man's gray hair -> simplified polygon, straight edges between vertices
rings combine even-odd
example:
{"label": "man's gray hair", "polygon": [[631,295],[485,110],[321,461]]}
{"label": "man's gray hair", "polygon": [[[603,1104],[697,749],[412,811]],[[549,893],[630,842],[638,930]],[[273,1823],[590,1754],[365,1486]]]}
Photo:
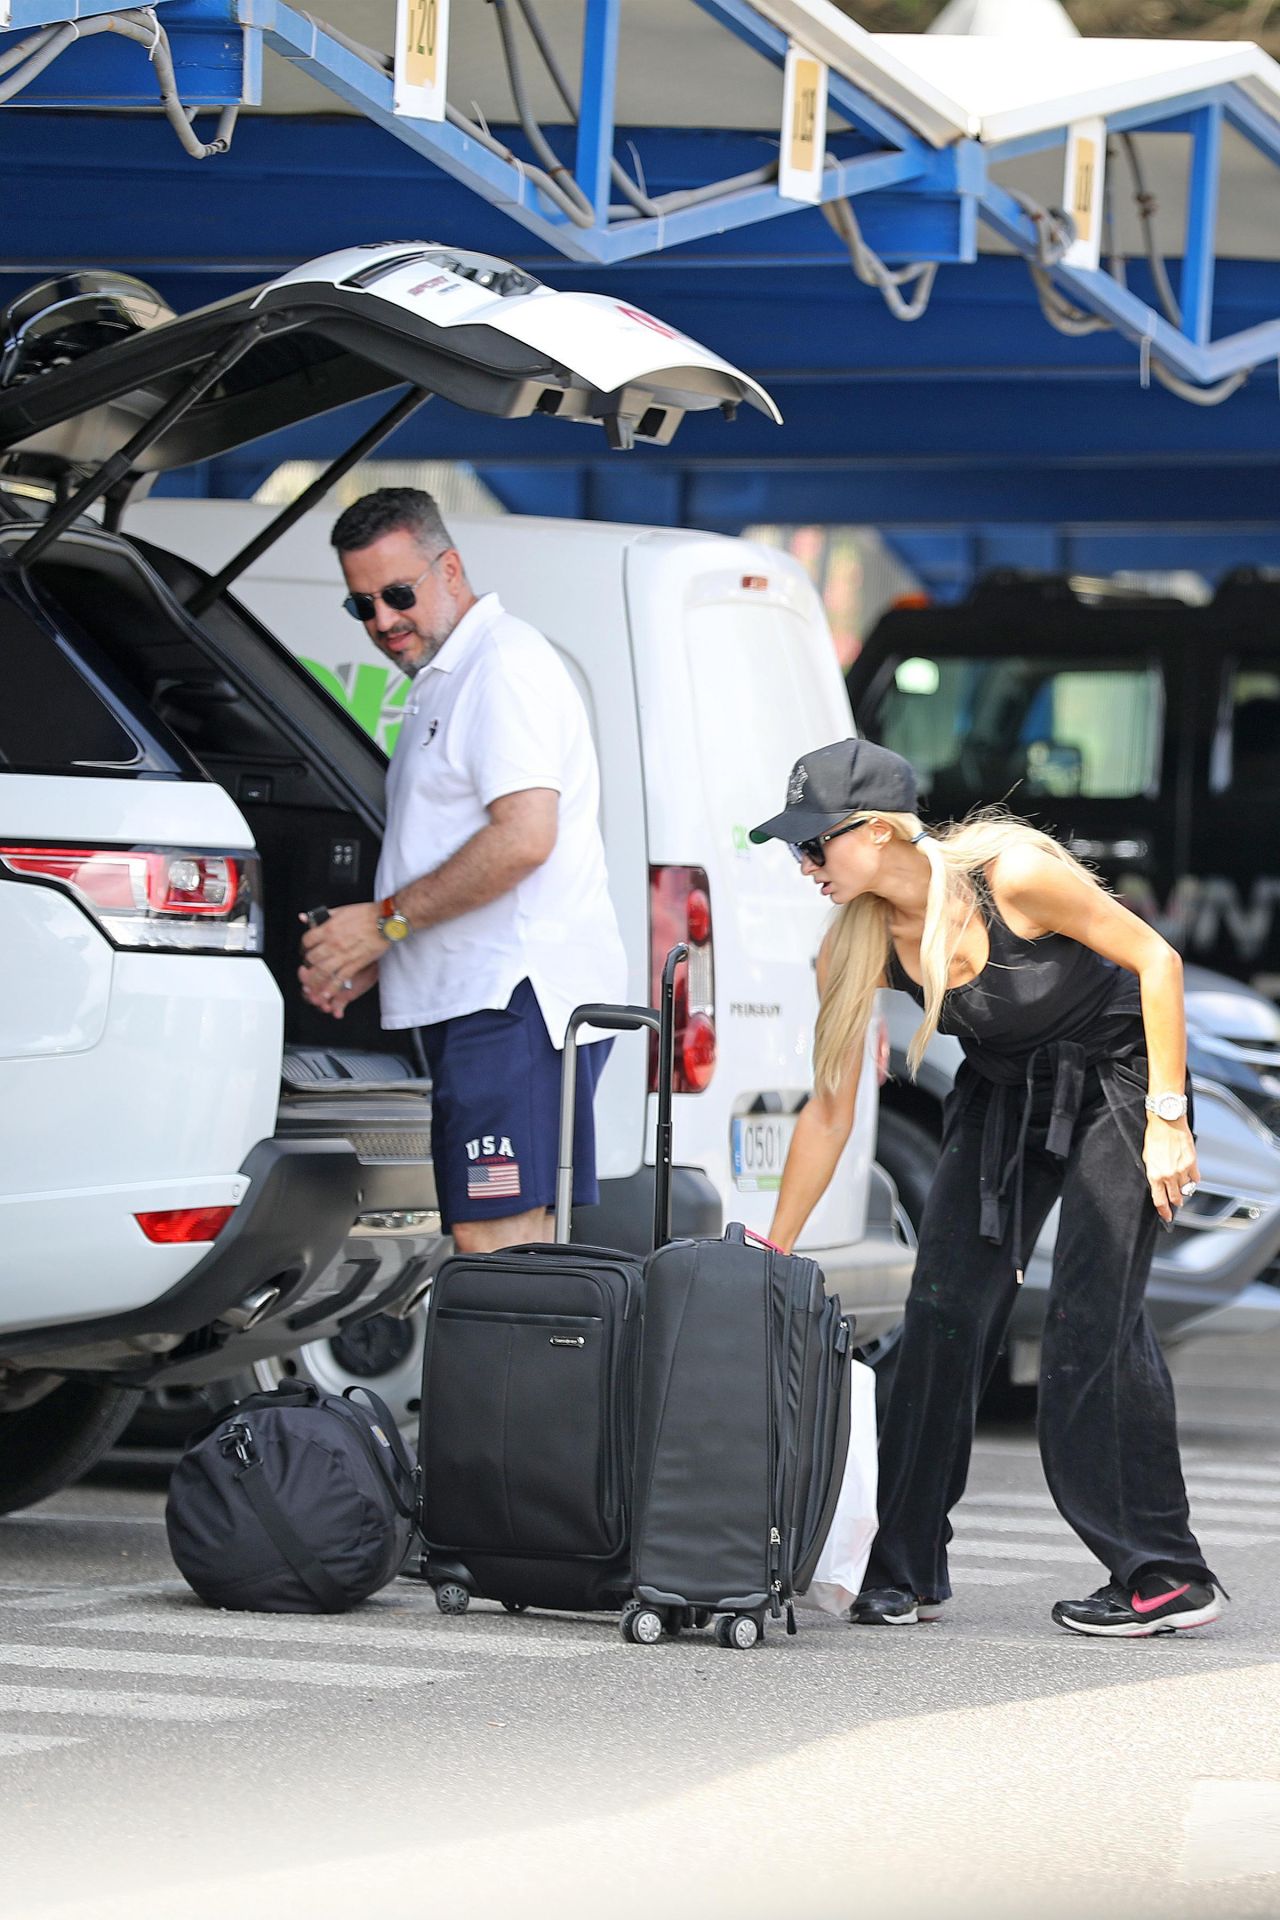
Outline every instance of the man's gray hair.
{"label": "man's gray hair", "polygon": [[434,559],[454,544],[434,498],[423,490],[406,487],[387,487],[370,492],[344,510],[333,527],[330,541],[339,554],[362,550],[388,534],[401,531],[409,532],[426,559]]}

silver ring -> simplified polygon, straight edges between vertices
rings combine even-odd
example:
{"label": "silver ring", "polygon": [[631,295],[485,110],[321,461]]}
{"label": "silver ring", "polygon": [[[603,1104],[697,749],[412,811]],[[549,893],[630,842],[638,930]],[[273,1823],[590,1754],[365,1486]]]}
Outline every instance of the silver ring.
{"label": "silver ring", "polygon": [[1194,1182],[1189,1182],[1181,1185],[1181,1193],[1184,1198],[1188,1198],[1194,1195],[1197,1190],[1197,1184]]}
{"label": "silver ring", "polygon": [[[349,991],[353,989],[354,983],[352,979],[343,979],[340,983],[342,990]],[[1184,1192],[1189,1190],[1184,1188]],[[1195,1189],[1190,1189],[1191,1192]]]}

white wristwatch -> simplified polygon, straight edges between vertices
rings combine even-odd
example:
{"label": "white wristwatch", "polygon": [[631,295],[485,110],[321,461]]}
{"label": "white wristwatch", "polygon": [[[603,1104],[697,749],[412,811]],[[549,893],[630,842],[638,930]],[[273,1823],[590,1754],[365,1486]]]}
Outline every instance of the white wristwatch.
{"label": "white wristwatch", "polygon": [[1188,1110],[1188,1098],[1184,1093],[1167,1092],[1156,1095],[1146,1094],[1144,1101],[1146,1111],[1167,1122],[1175,1122],[1186,1117]]}

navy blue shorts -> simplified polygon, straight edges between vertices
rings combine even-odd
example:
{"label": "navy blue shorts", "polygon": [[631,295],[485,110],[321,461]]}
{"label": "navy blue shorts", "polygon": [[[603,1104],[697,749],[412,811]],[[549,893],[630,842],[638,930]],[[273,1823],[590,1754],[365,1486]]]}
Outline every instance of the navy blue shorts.
{"label": "navy blue shorts", "polygon": [[[499,1219],[554,1205],[558,1151],[562,1053],[554,1048],[532,986],[527,978],[516,988],[505,1010],[484,1010],[425,1027],[421,1032],[433,1080],[432,1155],[444,1231],[457,1222]],[[593,1105],[595,1088],[613,1044],[607,1039],[578,1049],[573,1204],[592,1205],[598,1203]]]}

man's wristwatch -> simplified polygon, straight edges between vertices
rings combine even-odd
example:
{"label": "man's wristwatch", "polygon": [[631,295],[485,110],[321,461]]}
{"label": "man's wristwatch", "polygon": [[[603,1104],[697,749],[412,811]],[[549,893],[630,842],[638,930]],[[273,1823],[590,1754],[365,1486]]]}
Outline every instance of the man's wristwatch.
{"label": "man's wristwatch", "polygon": [[1186,1117],[1188,1110],[1188,1098],[1184,1093],[1166,1092],[1155,1095],[1148,1093],[1145,1097],[1144,1104],[1147,1112],[1167,1122],[1176,1122]]}
{"label": "man's wristwatch", "polygon": [[379,933],[389,942],[394,942],[404,939],[411,931],[410,922],[396,906],[395,896],[391,895],[379,903],[377,924]]}

